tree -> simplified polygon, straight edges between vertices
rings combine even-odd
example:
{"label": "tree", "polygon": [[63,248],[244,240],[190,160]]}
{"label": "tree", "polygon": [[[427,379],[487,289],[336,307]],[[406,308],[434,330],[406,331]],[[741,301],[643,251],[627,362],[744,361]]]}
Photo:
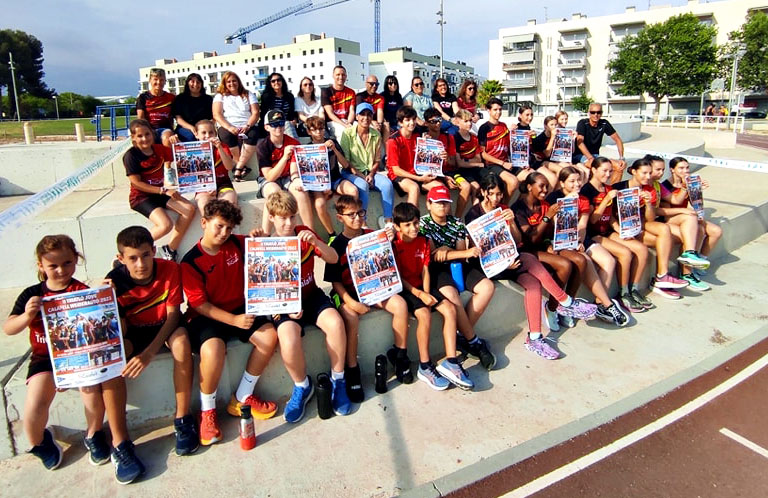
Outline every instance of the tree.
{"label": "tree", "polygon": [[655,100],[655,113],[658,114],[661,100],[672,95],[699,95],[709,87],[716,69],[717,59],[717,49],[715,43],[716,28],[702,24],[696,16],[689,13],[670,18],[664,22],[647,26],[635,35],[624,38],[619,44],[617,57],[608,63],[608,68],[611,73],[611,80],[624,82],[617,92],[621,95],[635,95],[646,93]]}
{"label": "tree", "polygon": [[[766,40],[768,40],[768,16],[763,12],[757,11],[748,16],[747,21],[741,26],[740,30],[729,33],[729,42],[722,47],[721,56],[732,58],[739,48],[745,51],[739,62],[736,84],[741,88],[761,92],[765,91],[768,84],[768,49],[766,49]],[[731,63],[721,65],[721,69],[728,85],[730,85],[732,59],[723,59]]]}
{"label": "tree", "polygon": [[[6,29],[0,31],[0,98],[3,88],[7,89],[6,93],[12,92],[11,72],[9,66],[9,52],[12,52],[14,64],[17,89],[17,94],[27,93],[37,97],[50,98],[55,94],[54,90],[48,88],[43,81],[44,74],[43,67],[43,45],[37,38],[22,31]],[[4,109],[0,107],[0,115]]]}
{"label": "tree", "polygon": [[592,98],[583,93],[580,95],[572,98],[571,102],[574,108],[579,111],[586,113],[588,111],[590,104],[596,102]]}
{"label": "tree", "polygon": [[487,102],[490,98],[495,97],[502,93],[504,89],[502,85],[499,81],[495,80],[487,80],[482,83],[478,92],[477,99],[478,106],[484,108]]}

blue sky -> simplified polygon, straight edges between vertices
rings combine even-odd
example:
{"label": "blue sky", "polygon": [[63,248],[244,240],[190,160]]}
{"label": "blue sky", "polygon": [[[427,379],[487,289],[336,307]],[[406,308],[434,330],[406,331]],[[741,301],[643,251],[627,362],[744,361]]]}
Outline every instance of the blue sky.
{"label": "blue sky", "polygon": [[[225,45],[224,38],[236,30],[301,1],[269,2],[258,0],[228,3],[232,8],[207,7],[211,2],[191,0],[182,3],[139,0],[120,2],[97,0],[33,0],[5,2],[0,29],[19,29],[32,34],[42,41],[44,48],[46,83],[60,92],[68,91],[96,95],[132,94],[137,92],[138,67],[153,65],[155,59],[166,58],[189,59],[194,51],[213,50],[223,53],[236,51],[236,45]],[[488,41],[498,37],[499,28],[521,25],[533,17],[542,23],[545,17],[544,2],[500,0],[445,0],[445,60],[462,60],[475,67],[476,72],[486,75],[488,71]],[[248,42],[265,42],[270,46],[290,43],[292,35],[311,32],[327,34],[360,42],[362,55],[366,56],[373,48],[373,3],[369,0],[352,0],[346,3],[305,15],[287,17],[252,33]],[[440,44],[436,13],[439,9],[439,0],[382,0],[381,40],[383,49],[406,45],[423,54],[439,54]],[[626,6],[634,4],[640,11],[648,8],[648,0],[621,0],[617,2],[581,2],[556,0],[546,2],[548,18],[569,18],[573,12],[594,16],[623,12]],[[650,4],[684,5],[686,0],[656,1]]]}

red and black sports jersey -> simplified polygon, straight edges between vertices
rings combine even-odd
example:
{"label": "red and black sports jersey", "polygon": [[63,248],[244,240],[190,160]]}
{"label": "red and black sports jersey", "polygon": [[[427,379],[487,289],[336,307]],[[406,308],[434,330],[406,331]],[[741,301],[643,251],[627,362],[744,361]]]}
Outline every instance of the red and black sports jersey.
{"label": "red and black sports jersey", "polygon": [[350,107],[354,107],[356,99],[356,93],[350,88],[345,86],[342,90],[336,90],[331,86],[321,90],[321,105],[331,105],[334,114],[340,119],[348,119]]}
{"label": "red and black sports jersey", "polygon": [[[524,240],[524,244],[530,249],[537,248],[542,248],[547,245],[546,238],[541,240],[538,244],[534,244],[529,234],[533,229],[543,221],[542,219],[551,205],[545,200],[540,202],[539,206],[533,209],[529,208],[524,199],[520,198],[512,204],[511,208],[515,214],[515,218],[518,224],[521,229],[526,226],[530,227],[528,231],[523,231],[522,234]],[[554,230],[553,224],[550,224],[550,232]]]}
{"label": "red and black sports jersey", "polygon": [[414,165],[414,160],[417,137],[415,133],[411,134],[410,138],[405,138],[401,133],[399,129],[389,137],[386,146],[386,154],[388,177],[392,181],[398,177],[393,171],[392,167],[397,166],[409,173],[415,174]]}
{"label": "red and black sports jersey", "polygon": [[424,236],[420,235],[410,242],[403,241],[399,232],[398,232],[393,242],[393,246],[396,262],[402,279],[414,287],[424,290],[422,275],[423,268],[429,266],[431,257],[430,246],[428,239]]}
{"label": "red and black sports jersey", "polygon": [[[331,283],[336,282],[340,282],[351,294],[356,295],[348,261],[346,250],[351,239],[341,233],[334,238],[330,246],[335,250],[339,257],[338,263],[334,264],[325,263],[324,280]],[[363,229],[360,235],[371,233],[373,229]]]}
{"label": "red and black sports jersey", "polygon": [[[640,191],[645,191],[650,193],[651,197],[651,203],[656,207],[659,203],[659,194],[653,186],[649,185],[640,185]],[[612,188],[616,190],[623,190],[631,187],[629,185],[629,179],[624,181],[613,184]],[[645,206],[645,201],[643,197],[639,197],[639,205],[642,210]]]}
{"label": "red and black sports jersey", "polygon": [[466,161],[468,161],[476,156],[480,152],[478,138],[474,135],[470,133],[470,137],[467,141],[462,137],[460,133],[456,133],[454,136],[457,151],[460,157]]}
{"label": "red and black sports jersey", "polygon": [[[590,223],[588,226],[588,234],[593,235],[599,235],[606,236],[610,234],[613,230],[610,223],[612,210],[609,204],[596,223]],[[605,185],[603,193],[599,191],[590,183],[588,183],[581,189],[580,194],[587,198],[591,205],[593,210],[597,208],[602,202],[608,192],[612,190],[611,185]],[[610,201],[611,205],[614,202]]]}
{"label": "red and black sports jersey", "polygon": [[[41,282],[33,286],[26,288],[17,298],[9,316],[22,315],[25,311],[26,305],[30,298],[37,296],[44,297],[70,292],[87,289],[89,287],[78,280],[72,279],[67,287],[63,290],[55,291],[48,289],[46,282]],[[45,330],[42,318],[42,314],[38,312],[29,325],[29,338],[33,355],[48,356],[48,348],[46,340]]]}
{"label": "red and black sports jersey", "polygon": [[[264,176],[263,168],[274,167],[284,155],[284,148],[289,145],[300,145],[299,141],[287,135],[283,135],[283,142],[281,147],[277,148],[268,136],[258,141],[256,148],[256,153],[260,171],[262,176]],[[295,161],[295,154],[287,163],[280,177],[281,178],[290,176],[290,164]]]}
{"label": "red and black sports jersey", "polygon": [[147,112],[148,120],[150,124],[153,128],[164,128],[173,129],[173,121],[172,106],[175,96],[173,93],[165,92],[158,96],[154,96],[147,91],[139,95],[136,102],[136,106],[137,110],[142,110]]}
{"label": "red and black sports jersey", "polygon": [[143,285],[137,284],[131,277],[126,266],[121,264],[107,274],[107,278],[111,279],[116,291],[119,313],[121,317],[125,319],[129,327],[155,327],[163,325],[167,318],[167,306],[180,306],[183,300],[180,267],[176,262],[160,259],[154,259],[154,267],[151,281]]}
{"label": "red and black sports jersey", "polygon": [[226,311],[231,312],[244,305],[244,260],[243,253],[245,236],[233,234],[221,247],[218,253],[214,255],[208,254],[202,247],[199,241],[195,246],[186,253],[181,262],[182,283],[189,307],[188,312],[194,312],[193,308],[200,306],[207,302]]}
{"label": "red and black sports jersey", "polygon": [[372,95],[365,91],[356,94],[356,105],[364,102],[369,104],[374,108],[374,113],[373,120],[376,121],[376,114],[380,108],[383,112],[385,102],[383,96],[376,93],[372,94]]}
{"label": "red and black sports jersey", "polygon": [[510,143],[510,133],[506,124],[502,122],[495,124],[486,121],[478,130],[478,141],[480,146],[484,148],[485,152],[493,157],[505,162],[509,161]]}
{"label": "red and black sports jersey", "polygon": [[[669,179],[662,181],[660,188],[666,189],[670,193],[674,195],[679,193],[683,189],[674,186]],[[674,208],[680,208],[687,207],[689,202],[689,198],[687,194],[686,195],[683,202],[678,204],[672,204],[670,201],[670,206]]]}
{"label": "red and black sports jersey", "polygon": [[[130,148],[123,156],[123,162],[127,176],[136,175],[140,176],[141,181],[154,186],[162,186],[164,177],[163,163],[173,161],[173,158],[171,149],[160,144],[152,144],[153,154],[148,156],[135,146]],[[129,196],[130,207],[134,207],[147,197],[147,194],[137,189],[131,184]]]}
{"label": "red and black sports jersey", "polygon": [[[317,248],[308,242],[301,240],[300,247],[301,271],[301,284],[302,296],[306,296],[318,288],[314,278],[314,257],[322,255]],[[312,229],[307,226],[301,225],[297,225],[294,229],[294,234],[298,235],[301,231],[308,230],[317,235]]]}
{"label": "red and black sports jersey", "polygon": [[[579,215],[590,212],[590,205],[589,200],[580,192],[578,196],[577,207]],[[565,195],[562,190],[555,190],[548,195],[546,199],[550,205],[556,203],[558,199],[565,197]]]}

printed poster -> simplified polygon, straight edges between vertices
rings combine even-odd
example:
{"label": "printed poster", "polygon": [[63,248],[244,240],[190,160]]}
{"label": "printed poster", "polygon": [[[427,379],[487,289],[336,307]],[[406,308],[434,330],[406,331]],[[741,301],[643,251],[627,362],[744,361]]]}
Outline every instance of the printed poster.
{"label": "printed poster", "polygon": [[639,203],[639,189],[634,187],[618,191],[617,198],[617,206],[620,229],[619,235],[623,239],[628,239],[636,236],[641,233],[642,229],[641,217]]}
{"label": "printed poster", "polygon": [[166,168],[164,186],[169,189],[177,189],[180,194],[216,191],[215,173],[213,152],[211,143],[207,141],[196,141],[192,142],[176,143],[172,145],[174,160],[170,168]]}
{"label": "printed poster", "polygon": [[572,158],[574,145],[573,134],[571,130],[560,128],[555,129],[555,138],[552,153],[549,160],[553,162],[557,162],[572,163]]}
{"label": "printed poster", "polygon": [[490,278],[507,269],[518,258],[518,252],[507,222],[503,219],[501,207],[496,209],[470,222],[466,227],[473,242],[481,251],[480,262],[485,275]]}
{"label": "printed poster", "polygon": [[387,236],[387,231],[383,229],[356,237],[349,242],[346,252],[349,267],[353,282],[360,302],[366,305],[374,305],[402,291],[403,288],[390,242]]}
{"label": "printed poster", "polygon": [[510,161],[514,167],[523,168],[529,168],[530,140],[529,136],[530,132],[529,130],[517,130],[510,134]]}
{"label": "printed poster", "polygon": [[297,237],[262,237],[260,238],[246,238],[245,290],[246,314],[261,315],[268,315],[298,313],[301,309],[300,264],[300,245]]}
{"label": "printed poster", "polygon": [[116,297],[111,285],[44,297],[41,306],[49,352],[52,359],[54,379],[56,387],[61,389],[82,387],[95,385],[119,376],[126,363]]}
{"label": "printed poster", "polygon": [[324,144],[314,144],[308,145],[295,146],[294,151],[295,157],[298,168],[301,181],[305,191],[313,191],[324,192],[331,189],[331,182],[330,165],[327,148]]}
{"label": "printed poster", "polygon": [[564,197],[556,200],[560,208],[555,218],[555,226],[553,242],[553,250],[558,251],[565,249],[578,249],[579,244],[578,231],[578,197]]}
{"label": "printed poster", "polygon": [[696,211],[697,216],[699,220],[704,220],[704,213],[701,178],[698,174],[691,174],[688,178],[687,182],[688,194],[692,209]]}
{"label": "printed poster", "polygon": [[414,170],[417,175],[444,176],[442,169],[443,165],[443,160],[441,157],[444,147],[442,141],[422,137],[418,137],[415,151]]}

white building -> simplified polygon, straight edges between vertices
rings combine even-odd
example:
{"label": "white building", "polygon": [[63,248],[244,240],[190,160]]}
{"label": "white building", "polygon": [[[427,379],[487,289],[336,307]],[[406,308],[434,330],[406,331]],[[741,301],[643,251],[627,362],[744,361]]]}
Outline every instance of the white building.
{"label": "white building", "polygon": [[[726,43],[728,33],[740,28],[749,12],[759,10],[768,12],[768,0],[732,0],[701,3],[697,0],[689,0],[685,6],[653,6],[648,10],[638,10],[634,7],[627,7],[624,13],[590,18],[579,13],[574,13],[570,19],[552,19],[541,25],[532,19],[524,26],[499,29],[499,39],[489,41],[489,78],[501,81],[507,93],[517,93],[517,101],[528,101],[533,103],[537,112],[548,113],[559,107],[571,107],[567,104],[573,97],[584,93],[596,101],[603,103],[611,112],[652,112],[654,101],[648,96],[618,96],[619,82],[610,81],[607,64],[616,53],[618,43],[626,36],[635,34],[647,25],[663,22],[671,17],[691,12],[703,22],[715,26],[718,31],[716,41],[718,45]],[[683,113],[699,110],[701,96],[681,96],[662,101],[662,113]],[[729,98],[720,91],[707,94],[707,101]],[[747,99],[762,99],[758,95]]]}
{"label": "white building", "polygon": [[[410,83],[413,77],[420,76],[425,83],[424,95],[430,95],[433,90],[435,80],[440,77],[440,56],[427,56],[412,52],[412,47],[395,47],[383,52],[370,53],[368,57],[369,73],[376,75],[382,85],[387,75],[395,75],[398,79],[401,94],[405,95],[410,89]],[[481,83],[485,79],[478,80],[479,76],[474,74],[474,68],[461,61],[454,62],[444,61],[443,68],[444,78],[448,81],[451,92],[456,94],[464,79],[471,78]]]}
{"label": "white building", "polygon": [[140,91],[147,91],[150,69],[154,67],[162,68],[166,71],[167,81],[166,89],[173,93],[182,93],[187,76],[191,73],[197,73],[201,75],[208,93],[214,94],[223,74],[227,71],[235,71],[248,89],[258,93],[265,88],[269,74],[273,72],[280,72],[287,81],[289,89],[296,96],[300,81],[305,76],[312,78],[317,89],[332,84],[332,71],[334,66],[341,64],[347,69],[348,77],[347,85],[356,89],[364,87],[365,60],[360,56],[360,43],[333,37],[326,37],[325,33],[294,36],[292,44],[269,47],[264,44],[241,44],[236,53],[220,55],[216,52],[199,52],[194,54],[192,59],[181,61],[174,59],[158,59],[153,66],[139,68],[139,79]]}

